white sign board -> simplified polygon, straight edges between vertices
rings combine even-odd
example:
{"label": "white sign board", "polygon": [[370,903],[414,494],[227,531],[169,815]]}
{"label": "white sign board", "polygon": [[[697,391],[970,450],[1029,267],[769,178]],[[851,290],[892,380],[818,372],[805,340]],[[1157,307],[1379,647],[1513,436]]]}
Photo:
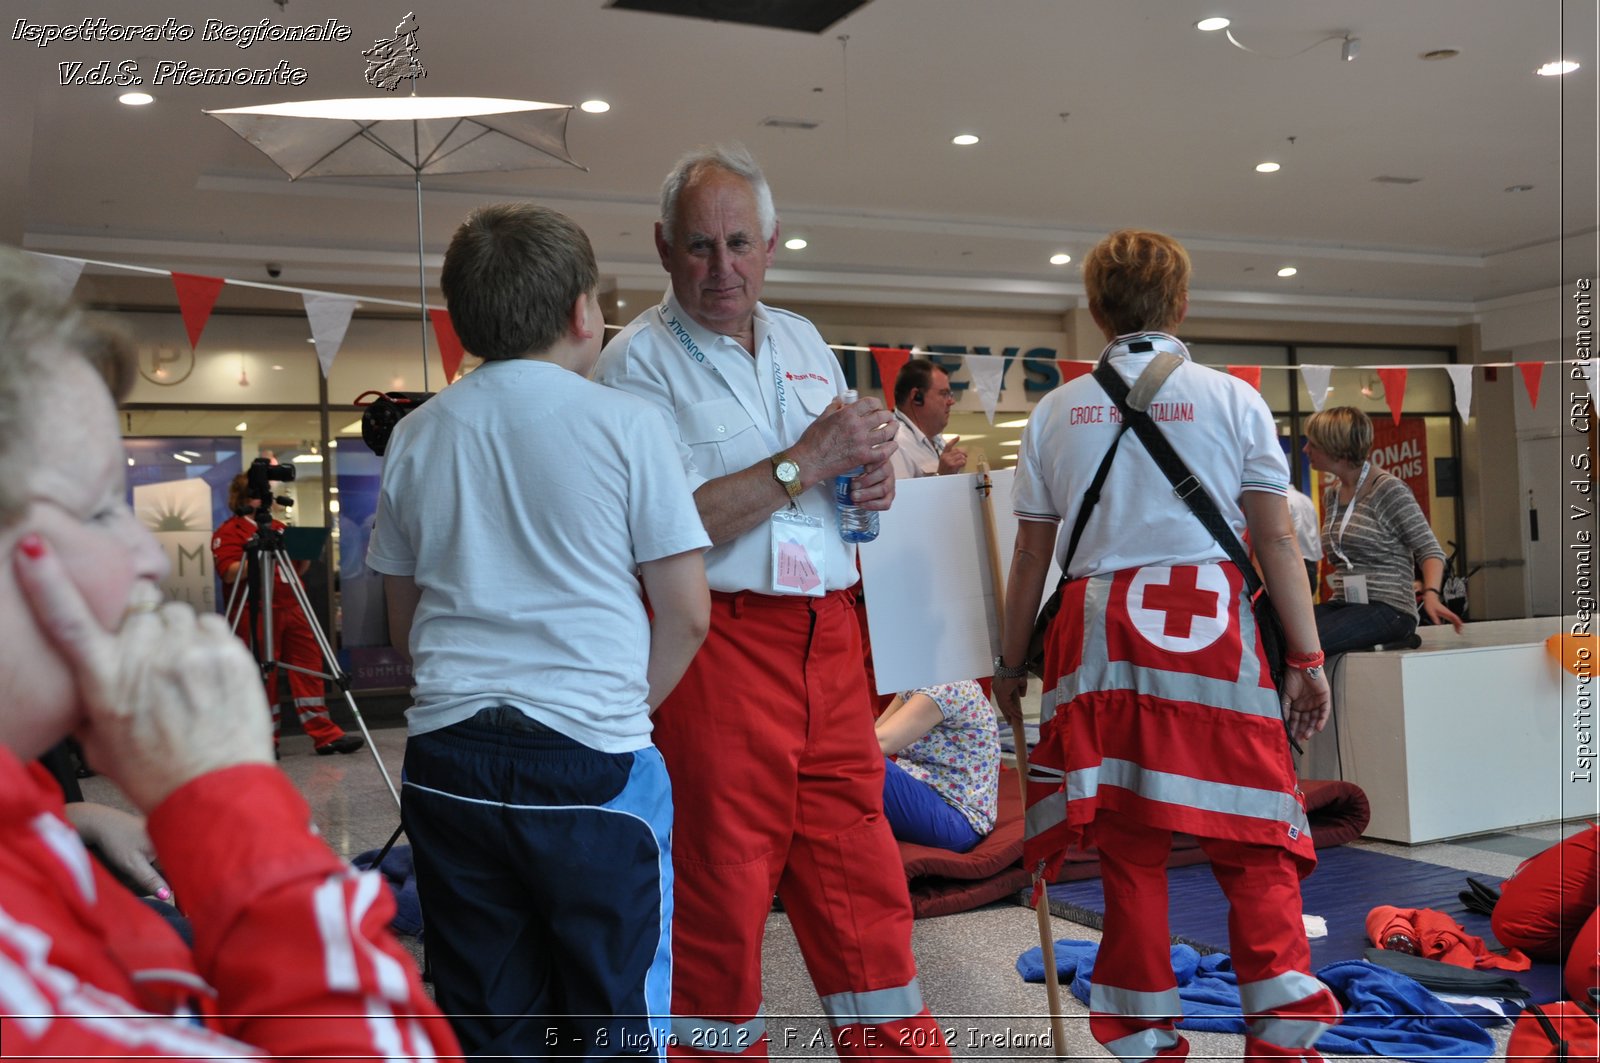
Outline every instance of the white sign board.
{"label": "white sign board", "polygon": [[152,531],[166,553],[170,564],[169,576],[160,585],[166,599],[187,602],[198,612],[216,612],[214,575],[211,552],[211,488],[203,479],[186,479],[134,487],[133,503],[138,519]]}
{"label": "white sign board", "polygon": [[[925,477],[898,483],[893,507],[881,515],[879,538],[859,548],[877,693],[901,692],[907,689],[989,676],[1000,645],[999,621],[996,617],[978,474]],[[1014,471],[1001,470],[990,473],[1002,582],[1008,577],[1016,530],[1011,502]],[[1053,562],[1046,583],[1046,593],[1053,590],[1060,572]]]}

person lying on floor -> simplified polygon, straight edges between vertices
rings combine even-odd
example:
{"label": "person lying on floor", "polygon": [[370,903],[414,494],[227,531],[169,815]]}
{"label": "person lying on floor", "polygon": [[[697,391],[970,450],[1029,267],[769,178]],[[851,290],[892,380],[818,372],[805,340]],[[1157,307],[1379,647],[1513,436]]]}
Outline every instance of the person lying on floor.
{"label": "person lying on floor", "polygon": [[876,721],[875,730],[885,759],[884,809],[896,839],[961,853],[970,851],[995,828],[1000,747],[995,711],[976,680],[912,689],[896,696]]}
{"label": "person lying on floor", "polygon": [[1493,933],[1502,944],[1523,950],[1538,961],[1564,963],[1564,986],[1570,999],[1587,1002],[1592,989],[1600,988],[1600,834],[1600,826],[1592,826],[1540,852],[1523,863],[1501,886],[1501,894],[1490,919]]}
{"label": "person lying on floor", "polygon": [[[306,803],[273,764],[269,717],[256,664],[219,616],[160,599],[167,555],[126,502],[125,463],[113,401],[135,379],[130,346],[92,327],[21,254],[0,247],[0,459],[19,471],[0,485],[0,792],[0,1040],[8,1054],[55,1058],[278,1056],[420,1059],[459,1055],[455,1039],[427,995],[406,953],[385,930],[394,906],[376,876],[353,874],[315,833]],[[197,942],[192,950],[92,859],[63,813],[62,794],[43,767],[29,763],[70,734],[79,740],[90,762],[142,812],[164,872],[192,918]],[[77,442],[60,446],[63,424]]]}

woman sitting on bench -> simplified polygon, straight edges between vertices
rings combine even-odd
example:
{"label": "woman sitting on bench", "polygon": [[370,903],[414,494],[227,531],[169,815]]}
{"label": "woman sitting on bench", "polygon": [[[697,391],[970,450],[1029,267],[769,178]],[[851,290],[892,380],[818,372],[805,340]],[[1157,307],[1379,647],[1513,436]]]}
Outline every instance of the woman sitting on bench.
{"label": "woman sitting on bench", "polygon": [[967,681],[921,688],[897,695],[876,721],[877,739],[886,758],[898,755],[898,760],[885,760],[884,810],[896,839],[966,854],[995,828],[1000,750],[995,711],[977,681]]}
{"label": "woman sitting on bench", "polygon": [[1314,607],[1322,651],[1328,655],[1404,640],[1414,633],[1418,623],[1417,602],[1412,580],[1414,564],[1423,572],[1422,608],[1434,624],[1449,622],[1459,634],[1463,621],[1443,603],[1441,593],[1445,555],[1407,484],[1374,465],[1369,459],[1373,438],[1372,422],[1361,410],[1344,405],[1316,413],[1307,421],[1305,451],[1313,468],[1336,479],[1324,495],[1322,540],[1325,558],[1331,570],[1332,599]]}

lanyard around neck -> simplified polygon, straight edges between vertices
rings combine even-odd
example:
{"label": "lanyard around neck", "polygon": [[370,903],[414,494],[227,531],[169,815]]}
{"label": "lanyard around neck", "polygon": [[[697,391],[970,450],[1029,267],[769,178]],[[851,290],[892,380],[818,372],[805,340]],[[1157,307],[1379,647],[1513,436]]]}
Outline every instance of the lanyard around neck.
{"label": "lanyard around neck", "polygon": [[1331,546],[1339,561],[1353,570],[1354,565],[1342,550],[1342,542],[1349,522],[1353,514],[1355,504],[1360,495],[1361,489],[1371,469],[1370,460],[1363,463],[1361,474],[1356,483],[1349,502],[1337,530],[1337,534]]}

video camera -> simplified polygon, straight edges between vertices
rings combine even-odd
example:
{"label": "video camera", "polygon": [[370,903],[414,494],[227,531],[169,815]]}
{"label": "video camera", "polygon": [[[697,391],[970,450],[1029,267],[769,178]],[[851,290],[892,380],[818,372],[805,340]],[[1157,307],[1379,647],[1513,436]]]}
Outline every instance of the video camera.
{"label": "video camera", "polygon": [[431,392],[384,392],[370,390],[358,396],[354,401],[355,406],[363,407],[362,424],[363,441],[372,452],[380,457],[385,454],[390,436],[400,420],[433,396]]}
{"label": "video camera", "polygon": [[293,506],[293,500],[285,496],[273,496],[272,482],[291,482],[295,480],[296,471],[294,465],[278,464],[268,457],[257,457],[247,470],[247,496],[256,501],[258,510],[269,514],[272,501],[283,506]]}

